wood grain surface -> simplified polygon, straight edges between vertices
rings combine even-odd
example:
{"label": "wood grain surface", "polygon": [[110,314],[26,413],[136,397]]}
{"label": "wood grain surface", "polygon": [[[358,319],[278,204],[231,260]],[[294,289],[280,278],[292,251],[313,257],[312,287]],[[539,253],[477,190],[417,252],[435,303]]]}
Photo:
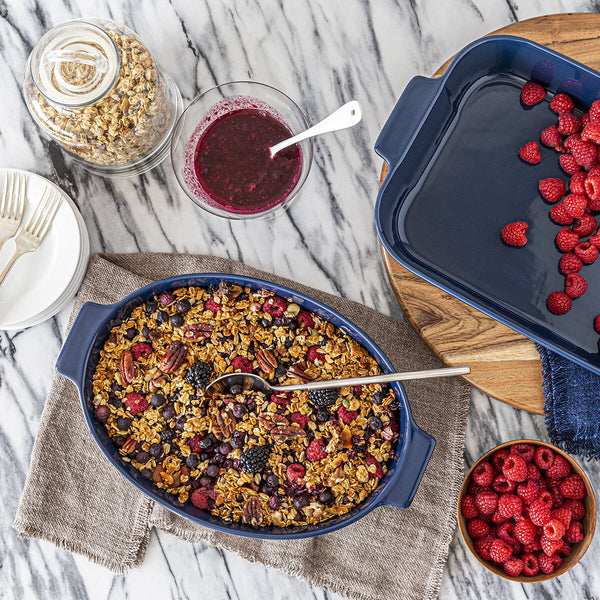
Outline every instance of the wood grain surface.
{"label": "wood grain surface", "polygon": [[[472,385],[488,395],[518,408],[543,415],[544,403],[542,384],[541,362],[533,344],[530,340],[435,287],[403,268],[381,247],[385,266],[392,286],[405,315],[423,339],[447,366],[471,365],[471,374],[464,378]],[[538,17],[510,25],[490,34],[508,34],[523,37],[545,45],[596,70],[600,70],[600,13],[575,13]],[[444,72],[452,59],[449,59],[433,76],[439,76]],[[380,186],[388,170],[384,163],[380,180]]]}

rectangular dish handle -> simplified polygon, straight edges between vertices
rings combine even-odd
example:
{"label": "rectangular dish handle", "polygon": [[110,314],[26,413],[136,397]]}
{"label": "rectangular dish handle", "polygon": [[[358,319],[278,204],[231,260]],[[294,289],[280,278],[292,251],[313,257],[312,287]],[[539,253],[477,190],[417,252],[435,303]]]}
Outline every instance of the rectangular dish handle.
{"label": "rectangular dish handle", "polygon": [[77,385],[81,385],[83,378],[83,372],[86,362],[87,352],[99,326],[113,309],[113,305],[103,305],[86,301],[82,306],[76,319],[72,326],[68,336],[64,343],[57,360],[55,368],[58,373],[71,380]]}
{"label": "rectangular dish handle", "polygon": [[409,145],[410,141],[422,123],[425,116],[431,107],[433,101],[441,86],[442,78],[428,78],[421,76],[416,76],[408,83],[383,127],[376,141],[374,149],[387,163],[391,172],[400,161]]}
{"label": "rectangular dish handle", "polygon": [[415,494],[436,443],[434,438],[416,426],[413,421],[410,428],[410,436],[407,442],[406,454],[400,467],[400,473],[395,475],[397,483],[390,490],[381,501],[381,505],[388,505],[406,509],[411,503]]}

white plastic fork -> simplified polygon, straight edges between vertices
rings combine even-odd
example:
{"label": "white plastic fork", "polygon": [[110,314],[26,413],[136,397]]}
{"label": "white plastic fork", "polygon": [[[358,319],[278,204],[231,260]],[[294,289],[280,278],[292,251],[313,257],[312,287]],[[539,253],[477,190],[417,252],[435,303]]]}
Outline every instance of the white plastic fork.
{"label": "white plastic fork", "polygon": [[22,220],[24,209],[26,190],[26,179],[24,174],[20,173],[7,172],[3,187],[2,198],[0,204],[0,250],[6,241],[15,235]]}
{"label": "white plastic fork", "polygon": [[62,198],[58,192],[50,188],[46,188],[39,203],[28,221],[19,233],[15,240],[16,245],[16,249],[11,259],[0,274],[0,285],[1,285],[14,264],[23,254],[34,251],[38,248],[45,236],[60,205]]}

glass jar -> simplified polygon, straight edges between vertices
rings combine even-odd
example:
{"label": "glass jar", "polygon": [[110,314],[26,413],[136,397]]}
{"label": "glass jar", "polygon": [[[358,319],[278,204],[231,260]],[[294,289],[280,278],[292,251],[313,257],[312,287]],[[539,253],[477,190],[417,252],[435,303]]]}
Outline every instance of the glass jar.
{"label": "glass jar", "polygon": [[182,107],[181,95],[174,81],[161,71],[151,54],[136,34],[126,27],[110,21],[93,18],[71,21],[55,27],[44,35],[31,52],[26,67],[24,87],[27,106],[37,124],[79,163],[93,173],[111,177],[128,176],[145,172],[159,164],[169,153],[170,137]]}

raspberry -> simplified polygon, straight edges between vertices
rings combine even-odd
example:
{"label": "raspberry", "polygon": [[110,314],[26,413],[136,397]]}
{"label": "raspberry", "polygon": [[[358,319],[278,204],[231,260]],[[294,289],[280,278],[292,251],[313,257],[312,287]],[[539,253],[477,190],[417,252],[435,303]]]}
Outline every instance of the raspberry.
{"label": "raspberry", "polygon": [[205,303],[204,308],[206,310],[212,311],[213,313],[217,313],[221,308],[221,304],[217,302],[216,301],[214,296],[213,296]]}
{"label": "raspberry", "polygon": [[593,245],[597,247],[597,248],[600,247],[600,232],[591,236],[588,241]]}
{"label": "raspberry", "polygon": [[253,369],[252,364],[247,358],[241,356],[237,356],[232,360],[231,365],[234,371],[239,371],[247,373],[251,373]]}
{"label": "raspberry", "polygon": [[490,531],[489,525],[480,519],[474,517],[467,525],[467,530],[472,539],[477,539],[487,537]]}
{"label": "raspberry", "polygon": [[538,499],[529,504],[529,517],[532,523],[538,526],[542,526],[550,520],[550,509],[543,500]]}
{"label": "raspberry", "polygon": [[523,544],[528,544],[532,542],[535,538],[537,532],[537,528],[530,520],[522,519],[516,523],[514,530],[514,536],[517,540]]}
{"label": "raspberry", "polygon": [[138,343],[131,347],[131,352],[134,360],[138,360],[141,357],[146,358],[152,354],[153,350],[151,346],[147,344],[143,343]]}
{"label": "raspberry", "polygon": [[521,443],[510,446],[510,453],[520,456],[526,463],[530,463],[533,459],[535,451],[535,447],[531,444],[527,443]]}
{"label": "raspberry", "polygon": [[553,555],[556,551],[562,547],[563,543],[560,539],[554,539],[542,534],[540,542],[544,553],[549,556]]}
{"label": "raspberry", "polygon": [[581,137],[582,141],[590,141],[597,145],[600,145],[600,122],[592,122],[583,129],[581,133]]}
{"label": "raspberry", "polygon": [[309,420],[309,417],[299,412],[294,412],[289,416],[289,420],[294,423],[298,424],[302,429],[306,426]]}
{"label": "raspberry", "polygon": [[492,515],[491,517],[491,521],[496,524],[502,524],[507,522],[510,518],[510,517],[505,516],[498,511],[497,509]]}
{"label": "raspberry", "polygon": [[543,130],[540,136],[540,142],[546,146],[554,148],[562,144],[562,138],[558,131],[557,127],[553,125]]}
{"label": "raspberry", "polygon": [[320,347],[316,345],[309,347],[306,357],[307,361],[313,363],[317,360],[324,361],[325,359],[325,354],[322,353]]}
{"label": "raspberry", "polygon": [[588,176],[587,172],[579,171],[573,175],[570,179],[569,186],[570,192],[574,194],[582,194],[582,195],[586,193],[584,184],[585,180]]}
{"label": "raspberry", "polygon": [[573,515],[572,511],[567,508],[560,508],[551,511],[551,519],[556,519],[560,521],[566,529],[571,525]]}
{"label": "raspberry", "polygon": [[508,480],[520,482],[525,480],[527,477],[527,467],[525,461],[519,456],[511,453],[505,460],[502,467],[502,471]]}
{"label": "raspberry", "polygon": [[546,305],[551,313],[553,313],[556,315],[563,315],[569,312],[573,306],[573,302],[565,292],[551,292],[546,301]]}
{"label": "raspberry", "polygon": [[347,424],[352,423],[357,416],[357,411],[347,411],[344,406],[340,406],[337,413],[340,420]]}
{"label": "raspberry", "polygon": [[540,570],[546,574],[552,574],[555,568],[555,566],[551,557],[544,554],[541,554],[538,558],[539,566]]}
{"label": "raspberry", "polygon": [[504,460],[508,457],[510,453],[508,449],[504,448],[495,452],[492,458],[492,462],[494,466],[497,471],[501,471]]}
{"label": "raspberry", "polygon": [[523,103],[528,106],[532,106],[544,100],[546,95],[546,91],[540,84],[532,82],[528,82],[523,85],[520,96]]}
{"label": "raspberry", "polygon": [[542,490],[539,495],[538,499],[544,502],[549,509],[553,509],[553,495],[551,491],[547,490]]}
{"label": "raspberry", "polygon": [[472,519],[477,516],[479,512],[476,506],[474,497],[469,495],[465,495],[461,501],[461,512],[463,516],[467,519]]}
{"label": "raspberry", "polygon": [[587,206],[587,198],[583,195],[574,194],[570,194],[564,199],[563,203],[568,213],[571,217],[578,218],[582,217],[585,213],[585,210]]}
{"label": "raspberry", "polygon": [[[584,182],[585,193],[591,201],[596,201],[600,200],[600,175],[593,174],[588,174]],[[590,205],[590,209],[595,210],[599,210],[596,208],[592,208]]]}
{"label": "raspberry", "polygon": [[562,154],[559,159],[559,163],[562,169],[568,174],[572,175],[581,170],[579,164],[572,155],[568,154]]}
{"label": "raspberry", "polygon": [[524,564],[522,572],[525,575],[529,576],[533,576],[537,574],[540,569],[538,560],[536,556],[531,553],[526,553],[521,558]]}
{"label": "raspberry", "polygon": [[589,113],[584,113],[580,116],[580,120],[582,129],[584,129],[591,121],[591,119]]}
{"label": "raspberry", "polygon": [[570,216],[562,202],[552,207],[550,211],[550,216],[552,220],[561,225],[569,225],[574,222],[574,218]]}
{"label": "raspberry", "polygon": [[571,253],[564,253],[559,262],[559,267],[562,273],[566,275],[570,273],[576,273],[580,271],[583,266],[582,262],[575,254]]}
{"label": "raspberry", "polygon": [[597,223],[594,217],[589,214],[584,214],[582,217],[575,219],[575,222],[572,228],[573,232],[577,234],[581,237],[587,236],[591,234],[595,231],[597,227]]}
{"label": "raspberry", "polygon": [[478,509],[481,514],[485,515],[489,515],[493,514],[496,509],[498,501],[498,495],[490,490],[486,492],[481,492],[475,495],[475,502]]}
{"label": "raspberry", "polygon": [[548,469],[553,463],[555,456],[554,452],[548,447],[541,446],[536,449],[534,456],[534,460],[537,466],[541,469]]}
{"label": "raspberry", "polygon": [[557,509],[561,508],[564,502],[564,498],[561,493],[559,489],[553,489],[552,492],[552,509]]}
{"label": "raspberry", "polygon": [[296,318],[300,328],[304,327],[308,329],[314,327],[315,323],[312,313],[308,311],[300,311]]}
{"label": "raspberry", "polygon": [[496,540],[496,538],[489,536],[483,538],[477,539],[474,544],[475,550],[479,556],[485,560],[491,560],[490,551],[491,546]]}
{"label": "raspberry", "polygon": [[511,223],[502,228],[501,233],[502,240],[506,243],[513,246],[524,246],[527,242],[526,233],[529,226],[525,221]]}
{"label": "raspberry", "polygon": [[507,575],[514,577],[520,575],[523,570],[524,566],[524,562],[520,559],[516,557],[509,557],[503,564],[503,568]]}
{"label": "raspberry", "polygon": [[547,178],[539,181],[538,188],[543,198],[549,202],[557,202],[563,197],[566,191],[566,187],[565,182],[557,178]]}
{"label": "raspberry", "polygon": [[541,549],[540,537],[536,535],[536,536],[533,541],[533,542],[524,545],[524,550],[526,553],[529,552],[539,552]]}
{"label": "raspberry", "polygon": [[498,510],[503,516],[507,517],[511,517],[521,515],[523,504],[522,500],[516,495],[507,493],[500,496],[498,500]]}
{"label": "raspberry", "polygon": [[551,518],[543,527],[543,535],[549,538],[557,540],[562,538],[565,533],[566,529],[564,524],[560,520]]}
{"label": "raspberry", "polygon": [[581,124],[579,118],[570,113],[563,113],[559,115],[557,128],[559,133],[563,135],[570,135],[581,131]]}
{"label": "raspberry", "polygon": [[486,461],[482,461],[473,469],[472,476],[473,480],[479,485],[483,486],[487,486],[491,485],[494,477],[492,468],[490,464]]}
{"label": "raspberry", "polygon": [[494,478],[492,487],[498,494],[513,492],[516,486],[516,482],[508,480],[502,473]]}
{"label": "raspberry", "polygon": [[287,307],[287,302],[282,298],[277,296],[273,296],[266,299],[263,305],[263,311],[269,314],[274,317],[281,317],[284,313]]}
{"label": "raspberry", "polygon": [[568,227],[565,226],[558,232],[556,238],[555,237],[556,244],[560,251],[564,252],[568,252],[572,250],[576,247],[579,242],[579,236],[575,233]]}
{"label": "raspberry", "polygon": [[580,274],[578,273],[570,273],[566,276],[565,287],[565,291],[572,299],[581,297],[586,291],[588,286],[586,279]]}
{"label": "raspberry", "polygon": [[580,500],[570,499],[566,499],[563,505],[563,510],[566,509],[570,510],[572,514],[572,520],[575,521],[581,520],[585,515],[585,508],[583,504]]}
{"label": "raspberry", "polygon": [[530,479],[536,482],[540,480],[541,478],[541,474],[538,467],[534,463],[530,463],[527,465],[528,471],[528,479]]}
{"label": "raspberry", "polygon": [[571,472],[571,468],[569,462],[562,456],[558,454],[554,454],[554,459],[551,465],[547,467],[546,474],[547,477],[560,478],[564,478]]}
{"label": "raspberry", "polygon": [[578,141],[573,144],[571,151],[572,155],[579,164],[584,167],[592,166],[597,160],[597,148],[592,142]]}
{"label": "raspberry", "polygon": [[566,93],[560,93],[555,95],[552,99],[549,104],[550,109],[555,112],[559,114],[572,111],[574,108],[574,102]]}
{"label": "raspberry", "polygon": [[144,396],[136,392],[130,392],[126,396],[125,404],[129,410],[132,416],[133,416],[143,411],[148,407],[148,403]]}
{"label": "raspberry", "polygon": [[508,559],[512,555],[513,551],[512,547],[504,541],[500,539],[497,539],[491,544],[490,549],[490,556],[491,560],[497,563],[502,563]]}
{"label": "raspberry", "polygon": [[578,133],[574,133],[570,135],[564,140],[563,146],[564,146],[566,150],[571,150],[575,144],[575,143],[580,142],[581,142],[581,135]]}
{"label": "raspberry", "polygon": [[580,475],[576,474],[570,474],[562,481],[559,487],[561,494],[566,498],[581,500],[587,495],[585,484]]}
{"label": "raspberry", "polygon": [[314,462],[322,459],[326,457],[327,453],[325,449],[325,444],[323,439],[319,438],[314,438],[309,444],[307,448],[305,453],[307,459]]}
{"label": "raspberry", "polygon": [[517,488],[517,493],[518,497],[522,500],[525,505],[528,505],[539,497],[539,489],[535,481],[529,479],[524,483],[520,484]]}
{"label": "raspberry", "polygon": [[375,467],[375,472],[372,472],[369,468],[369,477],[377,477],[381,479],[384,475],[381,463],[371,455],[366,455],[365,460],[368,469],[369,466],[374,465]]}
{"label": "raspberry", "polygon": [[589,110],[589,114],[591,121],[597,120],[600,119],[600,100],[595,100],[592,104]]}
{"label": "raspberry", "polygon": [[519,149],[518,154],[521,159],[526,162],[532,164],[538,164],[541,160],[541,154],[538,142],[528,142],[523,146]]}
{"label": "raspberry", "polygon": [[479,493],[485,491],[490,491],[489,487],[480,486],[475,483],[472,479],[469,483],[467,490],[467,494],[474,496],[475,496]]}
{"label": "raspberry", "polygon": [[305,475],[305,468],[301,464],[297,463],[293,463],[287,467],[286,474],[288,480],[292,483],[294,483]]}
{"label": "raspberry", "polygon": [[284,407],[289,405],[292,397],[292,394],[288,392],[278,392],[271,395],[271,401],[280,406],[284,406]]}
{"label": "raspberry", "polygon": [[583,526],[579,521],[575,521],[570,525],[565,534],[564,540],[570,544],[576,543],[584,539]]}
{"label": "raspberry", "polygon": [[213,501],[209,494],[210,490],[202,487],[195,490],[192,494],[190,499],[193,505],[197,508],[205,510],[211,507]]}
{"label": "raspberry", "polygon": [[588,241],[578,243],[575,247],[574,250],[575,255],[585,264],[590,264],[594,262],[598,257],[599,251],[597,247],[592,244]]}

